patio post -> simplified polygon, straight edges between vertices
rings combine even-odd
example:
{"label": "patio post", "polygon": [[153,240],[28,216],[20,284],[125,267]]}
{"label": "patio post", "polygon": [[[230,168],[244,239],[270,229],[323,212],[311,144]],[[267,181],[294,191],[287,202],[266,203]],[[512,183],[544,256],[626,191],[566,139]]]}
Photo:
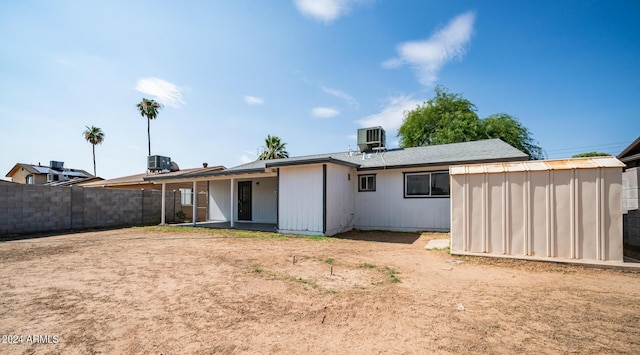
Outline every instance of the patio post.
{"label": "patio post", "polygon": [[198,196],[197,189],[197,182],[193,180],[193,187],[192,192],[193,190],[192,207],[192,222],[194,227],[196,226],[197,214],[197,194]]}
{"label": "patio post", "polygon": [[162,197],[161,204],[161,225],[165,225],[166,224],[165,215],[165,208],[166,188],[166,183],[163,182],[162,184],[162,188],[161,199]]}
{"label": "patio post", "polygon": [[230,183],[230,227],[233,228],[234,226],[234,178],[231,178]]}

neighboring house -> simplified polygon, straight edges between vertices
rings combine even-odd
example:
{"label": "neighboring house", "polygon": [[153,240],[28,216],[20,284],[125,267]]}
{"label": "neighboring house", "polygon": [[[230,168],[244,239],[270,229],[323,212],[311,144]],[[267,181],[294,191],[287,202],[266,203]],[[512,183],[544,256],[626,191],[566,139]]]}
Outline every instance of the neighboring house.
{"label": "neighboring house", "polygon": [[[145,180],[146,177],[157,176],[161,176],[167,178],[176,178],[186,174],[201,173],[209,173],[224,170],[225,166],[219,166],[209,167],[204,163],[202,168],[196,168],[186,169],[168,172],[144,173],[105,180],[86,183],[81,185],[82,187],[93,188],[134,189],[145,189],[160,190],[162,186]],[[186,216],[186,220],[192,220],[193,212],[193,195],[194,187],[191,182],[181,181],[182,182],[168,184],[165,186],[167,194],[172,194],[174,199],[174,206],[179,206],[178,210],[182,210]],[[208,189],[206,182],[200,182],[196,184],[195,190],[197,194],[205,197],[196,198],[197,221],[207,221],[207,200],[206,196]]]}
{"label": "neighboring house", "polygon": [[39,163],[37,165],[31,164],[17,163],[5,176],[11,178],[13,182],[23,184],[48,185],[72,185],[97,179],[95,176],[83,170],[65,168],[63,162],[51,161],[49,166],[44,166]]}
{"label": "neighboring house", "polygon": [[247,222],[272,224],[281,233],[331,236],[351,229],[406,231],[448,231],[450,227],[449,165],[486,162],[520,161],[529,159],[526,154],[498,139],[402,149],[384,150],[384,130],[381,139],[377,144],[366,144],[366,138],[359,138],[361,152],[346,152],[268,160],[259,160],[222,171],[191,173],[176,177],[158,175],[145,177],[146,181],[161,184],[184,182],[207,182],[209,211],[207,217],[209,221],[228,222],[232,228],[235,223]]}
{"label": "neighboring house", "polygon": [[620,153],[617,158],[626,165],[625,170],[622,175],[622,196],[623,218],[623,235],[625,247],[640,253],[640,137],[639,137]]}
{"label": "neighboring house", "polygon": [[626,164],[627,169],[636,167],[640,167],[640,136],[633,142],[616,157],[621,161]]}

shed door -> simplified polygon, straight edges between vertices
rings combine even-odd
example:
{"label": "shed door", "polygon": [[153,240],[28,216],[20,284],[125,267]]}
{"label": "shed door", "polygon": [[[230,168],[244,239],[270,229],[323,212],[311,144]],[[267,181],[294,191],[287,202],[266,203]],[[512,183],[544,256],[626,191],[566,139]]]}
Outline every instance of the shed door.
{"label": "shed door", "polygon": [[238,183],[238,220],[252,220],[252,181],[243,181]]}

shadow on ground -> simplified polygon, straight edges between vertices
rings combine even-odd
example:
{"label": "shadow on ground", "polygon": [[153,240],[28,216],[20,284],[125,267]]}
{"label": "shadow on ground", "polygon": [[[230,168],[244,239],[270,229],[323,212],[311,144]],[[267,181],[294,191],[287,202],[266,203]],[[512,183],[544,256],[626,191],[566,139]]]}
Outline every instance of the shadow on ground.
{"label": "shadow on ground", "polygon": [[334,236],[335,238],[344,239],[368,241],[384,242],[389,243],[412,244],[416,242],[422,234],[417,232],[413,233],[403,232],[371,231],[352,230],[351,231],[340,234]]}

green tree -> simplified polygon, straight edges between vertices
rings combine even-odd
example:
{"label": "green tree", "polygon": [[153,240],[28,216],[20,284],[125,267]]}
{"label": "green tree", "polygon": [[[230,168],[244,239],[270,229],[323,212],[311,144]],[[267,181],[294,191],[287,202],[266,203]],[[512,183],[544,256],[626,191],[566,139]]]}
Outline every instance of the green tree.
{"label": "green tree", "polygon": [[289,158],[289,153],[285,149],[286,143],[282,143],[280,138],[276,136],[267,135],[263,152],[259,155],[258,160],[265,160],[283,158]]}
{"label": "green tree", "polygon": [[481,126],[480,130],[485,138],[498,138],[529,155],[530,159],[534,160],[545,159],[544,150],[536,144],[537,142],[533,139],[530,131],[520,123],[517,119],[510,115],[505,113],[501,113],[491,115],[481,121]]}
{"label": "green tree", "polygon": [[503,113],[492,115],[484,119],[479,119],[475,105],[458,94],[449,93],[447,89],[438,85],[434,90],[436,96],[428,100],[414,109],[405,113],[403,123],[398,132],[401,147],[412,147],[472,141],[483,139],[498,138],[529,155],[530,159],[544,159],[544,153],[532,136],[530,131],[511,115]]}
{"label": "green tree", "polygon": [[85,140],[92,144],[93,158],[94,176],[97,176],[96,173],[95,147],[97,144],[101,144],[104,140],[105,135],[103,131],[99,128],[94,126],[86,126],[86,130],[83,133]]}
{"label": "green tree", "polygon": [[155,119],[157,116],[159,111],[163,106],[159,103],[154,100],[150,99],[143,98],[141,102],[136,105],[136,106],[142,117],[146,117],[148,122],[148,155],[151,156],[150,141],[150,120]]}
{"label": "green tree", "polygon": [[573,155],[572,158],[591,157],[606,156],[610,156],[612,155],[607,153],[601,152],[583,152],[585,153],[581,153]]}
{"label": "green tree", "polygon": [[449,93],[443,86],[438,86],[434,89],[435,97],[428,100],[414,109],[406,113],[403,123],[398,132],[401,147],[411,147],[477,140],[479,122],[475,105],[458,94]]}

